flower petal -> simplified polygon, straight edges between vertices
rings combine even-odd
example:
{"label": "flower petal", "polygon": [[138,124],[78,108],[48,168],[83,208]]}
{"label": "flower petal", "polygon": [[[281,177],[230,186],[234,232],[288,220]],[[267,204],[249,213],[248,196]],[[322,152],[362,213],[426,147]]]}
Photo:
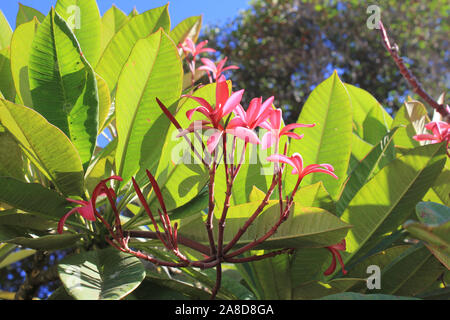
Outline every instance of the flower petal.
{"label": "flower petal", "polygon": [[71,209],[68,213],[67,213],[59,220],[57,228],[57,232],[60,234],[62,234],[65,223],[68,217],[78,211],[79,207]]}
{"label": "flower petal", "polygon": [[241,127],[237,127],[233,129],[227,129],[226,132],[235,136],[243,140],[252,144],[260,144],[258,137],[254,131],[247,128]]}
{"label": "flower petal", "polygon": [[269,148],[276,142],[277,138],[277,136],[272,134],[272,133],[273,132],[269,131],[264,134],[264,135],[261,142],[262,148],[264,150],[268,149]]}
{"label": "flower petal", "polygon": [[221,139],[223,132],[224,131],[217,131],[210,136],[207,141],[207,148],[209,153],[212,154],[221,140]]}
{"label": "flower petal", "polygon": [[221,115],[222,118],[234,110],[240,103],[242,99],[243,94],[245,90],[243,89],[233,93],[226,101],[225,105],[223,105]]}

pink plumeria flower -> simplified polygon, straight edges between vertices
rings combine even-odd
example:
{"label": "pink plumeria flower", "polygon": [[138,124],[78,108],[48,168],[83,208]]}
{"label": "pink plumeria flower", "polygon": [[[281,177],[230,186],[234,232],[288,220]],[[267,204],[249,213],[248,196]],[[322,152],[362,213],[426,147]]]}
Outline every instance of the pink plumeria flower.
{"label": "pink plumeria flower", "polygon": [[303,159],[299,153],[295,153],[290,157],[279,154],[275,154],[268,157],[267,160],[273,162],[279,163],[279,162],[283,163],[288,164],[293,167],[292,174],[297,174],[300,181],[303,177],[309,174],[316,172],[320,172],[325,173],[337,179],[339,178],[334,174],[334,169],[331,165],[327,164],[315,164],[309,165],[305,167],[303,165]]}
{"label": "pink plumeria flower", "polygon": [[434,144],[435,143],[440,143],[446,141],[447,143],[447,148],[448,148],[450,140],[450,126],[448,123],[441,121],[434,121],[429,123],[424,127],[428,130],[432,132],[432,134],[423,134],[415,135],[413,138],[418,141],[429,141]]}
{"label": "pink plumeria flower", "polygon": [[108,188],[105,183],[113,179],[118,181],[122,181],[122,178],[118,176],[113,176],[109,178],[104,180],[103,180],[96,186],[94,190],[90,201],[79,200],[67,198],[67,202],[68,201],[82,206],[80,207],[76,207],[72,209],[59,220],[57,230],[60,235],[63,231],[64,225],[68,217],[75,213],[79,213],[81,216],[90,221],[96,221],[96,201],[98,197],[103,195],[108,192],[115,197],[115,194],[112,188]]}
{"label": "pink plumeria flower", "polygon": [[341,266],[343,274],[345,275],[348,273],[345,269],[344,263],[339,251],[345,251],[346,249],[346,242],[344,238],[342,241],[337,244],[325,248],[327,249],[331,252],[332,256],[332,260],[331,264],[327,270],[323,274],[327,276],[330,275],[335,271],[336,267],[336,259],[338,260]]}
{"label": "pink plumeria flower", "polygon": [[226,63],[228,58],[226,56],[224,59],[220,60],[217,64],[217,65],[211,60],[207,58],[201,58],[201,61],[204,65],[198,68],[198,70],[206,71],[207,72],[210,79],[210,82],[212,82],[211,73],[214,79],[218,79],[223,72],[228,70],[239,69],[239,67],[232,65],[224,68],[225,63]]}
{"label": "pink plumeria flower", "polygon": [[201,42],[197,45],[193,42],[191,38],[190,39],[189,37],[185,39],[184,43],[180,45],[181,48],[186,55],[191,54],[194,60],[197,55],[198,55],[205,52],[213,53],[217,51],[211,48],[205,48],[205,46],[208,42],[208,40],[205,40]]}
{"label": "pink plumeria flower", "polygon": [[238,127],[246,127],[252,130],[261,125],[269,116],[272,110],[272,105],[274,100],[273,96],[265,100],[267,101],[262,102],[262,98],[254,98],[250,103],[246,112],[241,105],[238,105],[234,111],[236,117],[231,120],[228,125],[227,129]]}
{"label": "pink plumeria flower", "polygon": [[237,127],[226,130],[223,125],[223,118],[228,115],[240,104],[244,91],[243,89],[233,93],[230,96],[228,85],[225,77],[222,75],[218,80],[216,84],[216,103],[213,108],[204,98],[192,96],[184,96],[195,100],[201,105],[186,112],[186,116],[190,120],[195,112],[199,112],[206,116],[208,120],[201,121],[198,126],[198,122],[191,123],[189,127],[178,134],[177,137],[182,136],[188,133],[196,131],[196,127],[200,129],[215,129],[214,132],[207,141],[207,147],[209,152],[212,153],[217,146],[225,131],[251,143],[259,143],[257,136],[252,130],[244,127]]}
{"label": "pink plumeria flower", "polygon": [[264,122],[260,126],[268,130],[265,134],[262,139],[262,149],[264,150],[269,148],[275,144],[277,145],[281,137],[281,136],[285,135],[291,138],[296,139],[302,139],[304,135],[302,134],[300,135],[291,131],[297,128],[302,127],[314,127],[316,124],[302,124],[298,123],[290,124],[286,126],[281,129],[282,121],[282,109],[275,109],[277,110],[272,110],[269,116],[269,121]]}

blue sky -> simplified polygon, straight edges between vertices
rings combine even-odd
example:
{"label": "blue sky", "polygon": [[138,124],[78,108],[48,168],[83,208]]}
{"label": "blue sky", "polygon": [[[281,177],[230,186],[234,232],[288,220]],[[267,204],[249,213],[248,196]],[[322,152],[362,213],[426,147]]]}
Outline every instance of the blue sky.
{"label": "blue sky", "polygon": [[[102,14],[110,8],[114,4],[128,14],[135,6],[139,12],[143,12],[149,9],[164,5],[169,2],[169,10],[172,20],[173,27],[182,20],[191,16],[203,14],[204,24],[222,24],[226,22],[237,15],[240,9],[248,8],[248,0],[227,0],[226,2],[221,0],[173,0],[169,1],[165,0],[97,0],[98,5],[101,13]],[[22,0],[18,1],[12,0],[0,0],[0,8],[5,15],[13,29],[15,28],[15,19],[17,14],[19,2],[23,4],[37,9],[46,15],[53,4],[54,6],[57,0]]]}

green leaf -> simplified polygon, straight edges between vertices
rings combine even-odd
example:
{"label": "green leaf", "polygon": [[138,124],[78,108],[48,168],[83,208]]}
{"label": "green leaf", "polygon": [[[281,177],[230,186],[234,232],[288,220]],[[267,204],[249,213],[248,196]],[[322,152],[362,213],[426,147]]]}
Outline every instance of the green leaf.
{"label": "green leaf", "polygon": [[52,9],[38,30],[33,41],[30,55],[29,70],[30,85],[33,107],[51,123],[58,127],[71,139],[78,150],[84,166],[89,162],[96,144],[98,125],[98,109],[99,101],[95,75],[89,64],[81,53],[81,50],[75,37],[64,20]]}
{"label": "green leaf", "polygon": [[372,144],[376,144],[382,139],[389,133],[389,129],[392,123],[392,119],[382,107],[379,105],[371,109],[363,123],[364,135],[364,140]]}
{"label": "green leaf", "polygon": [[60,234],[56,235],[48,235],[35,238],[21,236],[10,239],[3,240],[3,242],[16,244],[24,247],[39,250],[57,250],[64,249],[72,247],[79,241],[82,236],[77,234]]}
{"label": "green leaf", "polygon": [[114,36],[129,20],[129,19],[125,13],[113,4],[111,8],[105,12],[101,20],[102,24],[101,48],[101,52],[103,53],[109,43]]}
{"label": "green leaf", "polygon": [[[371,136],[370,127],[375,124],[378,126],[389,128],[391,124],[392,119],[377,100],[368,92],[355,86],[348,84],[344,84],[347,90],[351,100],[353,115],[354,130],[358,136],[368,142],[372,141]],[[374,139],[376,144],[379,140]]]}
{"label": "green leaf", "polygon": [[46,175],[48,179],[54,183],[58,190],[67,196],[76,195],[82,196],[84,194],[83,187],[83,170],[80,158],[75,148],[70,141],[60,130],[49,123],[38,113],[33,110],[23,106],[20,106],[6,100],[0,99],[0,121],[16,139],[20,144],[26,156]]}
{"label": "green leaf", "polygon": [[358,191],[363,187],[365,183],[373,177],[378,171],[395,158],[395,152],[393,144],[393,139],[397,128],[395,128],[385,136],[381,140],[370,152],[352,171],[349,178],[346,182],[338,202],[337,205],[338,213],[341,214]]}
{"label": "green leaf", "polygon": [[61,280],[67,292],[72,296],[79,300],[119,300],[125,297],[140,285],[139,284],[145,279],[145,269],[139,259],[131,255],[123,253],[113,248],[108,249],[89,251],[67,257],[58,264],[58,272]]}
{"label": "green leaf", "polygon": [[136,44],[119,78],[116,96],[116,120],[118,136],[118,143],[116,157],[117,173],[124,179],[123,184],[127,183],[131,177],[141,168],[149,168],[151,163],[156,160],[158,155],[154,150],[165,141],[159,138],[164,135],[169,126],[170,122],[161,110],[157,103],[155,97],[159,99],[169,106],[177,100],[181,94],[182,78],[183,73],[181,61],[172,41],[161,29],[147,38],[139,40]]}
{"label": "green leaf", "polygon": [[364,294],[352,292],[344,292],[342,293],[334,294],[321,298],[321,300],[419,300],[421,299],[410,297],[406,297],[390,295],[382,294]]}
{"label": "green leaf", "polygon": [[428,114],[426,109],[424,105],[419,102],[415,101],[411,101],[405,103],[399,110],[396,115],[392,123],[391,128],[400,127],[399,131],[394,140],[396,146],[408,148],[415,147],[421,145],[419,142],[413,139],[413,135],[424,133],[424,128],[425,124],[429,122]]}
{"label": "green leaf", "polygon": [[[351,226],[344,223],[335,216],[325,210],[319,208],[303,207],[294,204],[289,217],[278,229],[277,232],[257,247],[254,249],[306,248],[304,247],[326,247],[337,243],[343,239]],[[247,244],[264,235],[279,220],[279,206],[278,201],[270,201],[267,207],[247,230],[236,246],[239,247]],[[227,227],[224,234],[224,243],[228,243],[259,205],[259,201],[230,207],[227,216]],[[186,225],[181,224],[179,234],[192,238],[194,240],[207,244],[208,239],[201,217]],[[199,230],[205,230],[204,232],[199,232]]]}
{"label": "green leaf", "polygon": [[359,163],[361,161],[365,158],[368,153],[372,150],[374,146],[361,138],[355,133],[353,133],[352,140],[352,151],[349,166],[347,171],[348,175]]}
{"label": "green leaf", "polygon": [[31,7],[24,5],[19,2],[19,10],[16,17],[16,29],[22,24],[27,23],[31,21],[36,17],[36,19],[40,22],[41,22],[45,19],[45,15],[43,14],[39,11]]}
{"label": "green leaf", "polygon": [[294,197],[294,200],[297,205],[305,207],[317,207],[328,211],[332,213],[336,212],[336,207],[334,202],[329,194],[325,188],[322,182],[317,182],[315,184],[300,188]]}
{"label": "green leaf", "polygon": [[56,222],[50,220],[45,217],[29,213],[19,213],[14,210],[6,210],[4,211],[0,211],[0,225],[5,226],[19,227],[26,228],[30,230],[39,231],[47,231],[52,228],[56,227]]}
{"label": "green leaf", "polygon": [[0,50],[5,48],[9,46],[12,34],[13,33],[11,28],[6,18],[1,10],[0,11]]}
{"label": "green leaf", "polygon": [[14,263],[22,260],[34,254],[37,251],[30,249],[24,249],[14,252],[13,252],[0,262],[0,269],[1,269],[10,265]]}
{"label": "green leaf", "polygon": [[19,101],[24,105],[29,107],[33,107],[29,79],[29,61],[33,40],[40,24],[37,19],[33,19],[20,25],[19,25],[14,32],[11,42],[11,69],[15,87]]}
{"label": "green leaf", "polygon": [[[292,287],[297,287],[305,283],[313,281],[324,281],[325,277],[323,273],[330,266],[332,255],[326,248],[304,248],[303,249],[295,251],[290,263],[290,274]],[[351,278],[357,278],[356,276]]]}
{"label": "green leaf", "polygon": [[110,91],[105,80],[96,74],[99,102],[99,111],[98,118],[99,116],[98,129],[98,133],[102,133],[108,124],[109,124],[107,120],[111,113],[111,104]]}
{"label": "green leaf", "polygon": [[39,184],[33,183],[26,183],[10,177],[0,177],[0,202],[6,203],[13,207],[27,212],[39,214],[51,219],[55,219],[59,220],[64,214],[68,212],[68,203],[65,198],[56,192],[48,189]]}
{"label": "green leaf", "polygon": [[24,180],[24,166],[21,149],[10,133],[6,131],[2,133],[0,130],[0,176],[8,176],[16,178],[20,180]]}
{"label": "green leaf", "polygon": [[117,82],[122,70],[129,58],[132,50],[138,40],[147,37],[162,28],[168,33],[170,29],[170,19],[168,11],[168,5],[164,6],[147,11],[132,18],[116,33],[104,51],[95,69],[98,74],[106,81],[111,92],[115,90]]}
{"label": "green leaf", "polygon": [[358,191],[349,204],[342,215],[342,220],[353,225],[347,236],[347,250],[348,254],[344,254],[344,260],[347,262],[357,254],[362,254],[368,248],[368,244],[382,234],[394,231],[408,218],[414,208],[415,203],[421,200],[443,168],[445,161],[445,146],[437,144],[415,148],[404,156],[392,161],[382,169]]}
{"label": "green leaf", "polygon": [[56,4],[55,9],[68,24],[78,41],[84,55],[91,65],[95,66],[100,57],[101,51],[101,19],[96,0],[58,0]]}
{"label": "green leaf", "polygon": [[181,22],[170,32],[170,36],[175,43],[177,45],[184,42],[187,37],[191,38],[195,43],[197,40],[201,29],[202,23],[202,16],[194,16],[186,19]]}
{"label": "green leaf", "polygon": [[392,294],[403,296],[415,296],[430,286],[443,273],[445,269],[423,245],[416,245],[403,252],[393,261],[382,269],[381,276],[381,290],[375,290],[379,293]]}
{"label": "green leaf", "polygon": [[442,205],[438,203],[428,202],[419,202],[416,206],[416,214],[418,218],[422,223],[435,226],[446,223],[446,222],[450,221],[450,208],[446,206]]}
{"label": "green leaf", "polygon": [[0,50],[0,92],[4,95],[2,96],[8,100],[14,101],[16,94],[11,69],[10,50],[10,46]]}
{"label": "green leaf", "polygon": [[[303,185],[312,184],[322,180],[325,187],[333,198],[336,198],[340,187],[343,182],[346,175],[351,153],[352,127],[352,108],[350,98],[344,85],[339,78],[336,71],[332,76],[316,87],[307,100],[304,106],[297,122],[305,124],[315,123],[316,127],[301,131],[305,133],[304,139],[291,141],[289,149],[289,154],[296,152],[300,153],[304,160],[305,165],[325,163],[331,164],[335,170],[335,174],[340,178],[337,180],[328,175],[320,173],[314,173],[306,176],[303,180]],[[288,175],[286,181],[291,185],[295,184],[295,175]],[[296,132],[301,133],[297,128]]]}

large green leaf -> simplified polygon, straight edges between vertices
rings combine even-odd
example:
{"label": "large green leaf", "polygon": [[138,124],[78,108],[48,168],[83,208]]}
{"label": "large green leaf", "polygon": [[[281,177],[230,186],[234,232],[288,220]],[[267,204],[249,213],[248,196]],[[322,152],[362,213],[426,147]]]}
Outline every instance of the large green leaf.
{"label": "large green leaf", "polygon": [[336,294],[344,292],[348,290],[354,286],[365,282],[365,279],[360,279],[345,278],[341,279],[334,279],[327,283],[320,281],[312,281],[308,283],[303,284],[293,289],[293,299],[318,299],[332,294]]}
{"label": "large green leaf", "polygon": [[[301,248],[309,247],[326,247],[340,242],[346,235],[351,226],[343,222],[337,217],[323,209],[310,207],[302,207],[294,204],[291,210],[291,214],[287,221],[280,225],[276,233],[269,238],[255,249]],[[242,246],[247,244],[264,235],[279,219],[279,206],[278,201],[270,201],[266,208],[247,230],[236,246]],[[227,225],[224,235],[224,243],[229,242],[259,205],[259,201],[230,207],[227,216]],[[200,215],[198,219],[186,225],[181,224],[179,233],[199,242],[208,243],[207,232],[199,232],[199,230],[204,230],[203,220]]]}
{"label": "large green leaf", "polygon": [[195,43],[197,41],[200,31],[202,23],[202,16],[194,16],[186,19],[181,22],[170,32],[170,36],[175,43],[177,45],[184,42],[184,40],[188,37],[192,39]]}
{"label": "large green leaf", "polygon": [[13,32],[6,18],[1,10],[0,11],[0,50],[9,46],[10,44],[11,37]]}
{"label": "large green leaf", "polygon": [[[340,178],[337,180],[330,176],[325,174],[319,173],[310,174],[304,178],[303,185],[311,184],[319,181],[323,181],[325,187],[333,198],[336,198],[340,187],[343,182],[346,175],[351,153],[352,127],[352,107],[350,98],[344,85],[339,78],[336,71],[332,76],[316,87],[307,100],[304,106],[297,122],[305,124],[316,123],[315,127],[302,131],[305,135],[304,139],[291,141],[289,149],[290,156],[295,152],[300,153],[304,160],[305,165],[327,163],[333,165],[335,173]],[[288,175],[287,180],[291,186],[296,183],[296,175]],[[299,133],[298,128],[295,132]]]}
{"label": "large green leaf", "polygon": [[34,254],[36,251],[32,249],[24,249],[12,253],[10,254],[4,259],[0,262],[0,269],[1,269],[10,265],[16,262],[24,259]]}
{"label": "large green leaf", "polygon": [[22,104],[29,107],[33,107],[29,81],[29,67],[28,67],[31,49],[32,49],[32,43],[40,23],[37,19],[33,19],[30,21],[19,25],[14,32],[11,42],[11,70],[18,99]]}
{"label": "large green leaf", "polygon": [[123,253],[112,248],[89,251],[67,257],[58,264],[58,272],[61,280],[67,292],[72,296],[79,300],[117,300],[122,299],[138,287],[145,277],[145,269],[139,259],[131,255]]}
{"label": "large green leaf", "polygon": [[392,119],[382,107],[379,105],[371,109],[363,123],[364,135],[364,140],[372,144],[376,144],[382,139],[389,133],[389,129],[392,123]]}
{"label": "large green leaf", "polygon": [[396,128],[381,139],[381,140],[371,151],[352,171],[349,178],[346,182],[337,204],[338,213],[340,214],[344,211],[348,204],[363,185],[372,178],[372,176],[388,163],[395,158],[395,152],[393,144],[393,138],[397,129]]}
{"label": "large green leaf", "polygon": [[58,0],[56,4],[55,9],[60,15],[69,25],[72,31],[75,35],[78,41],[84,55],[91,65],[96,65],[101,53],[101,19],[96,0]]}
{"label": "large green leaf", "polygon": [[45,19],[45,15],[41,13],[41,12],[31,7],[24,5],[19,2],[19,9],[16,18],[16,29],[22,24],[32,21],[36,16],[36,19],[40,22],[41,22]]}
{"label": "large green leaf", "polygon": [[[372,137],[373,133],[369,130],[372,128],[383,128],[381,127],[389,128],[391,124],[392,119],[377,100],[368,92],[355,86],[348,84],[344,84],[347,90],[351,100],[353,112],[354,131],[367,142],[374,141],[373,144],[379,141],[376,137]],[[383,133],[380,137],[384,135]]]}
{"label": "large green leaf", "polygon": [[396,146],[408,148],[415,147],[422,144],[412,138],[414,135],[423,133],[424,127],[429,120],[425,106],[421,103],[417,101],[409,101],[404,104],[397,112],[391,127],[400,127],[399,131],[394,140]]}
{"label": "large green leaf", "polygon": [[19,245],[23,247],[28,248],[39,250],[57,250],[69,248],[75,246],[82,236],[78,234],[72,234],[66,233],[68,234],[47,235],[39,237],[28,237],[20,236],[9,239],[2,240],[3,242],[15,244]]}
{"label": "large green leaf", "polygon": [[107,120],[111,113],[111,104],[110,91],[105,80],[96,74],[97,86],[98,90],[99,102],[99,112],[98,116],[99,120],[98,125],[98,132],[101,133],[105,128],[109,124]]}
{"label": "large green leaf", "polygon": [[116,33],[104,51],[95,69],[98,74],[107,82],[108,86],[112,92],[115,90],[117,82],[121,73],[122,69],[129,59],[132,50],[138,40],[146,37],[162,28],[168,33],[170,30],[170,18],[168,12],[168,5],[164,6],[147,11],[132,18]]}
{"label": "large green leaf", "polygon": [[57,126],[71,139],[78,150],[84,166],[90,161],[96,142],[98,126],[98,109],[99,101],[95,74],[81,52],[78,42],[65,21],[52,9],[44,21],[39,27],[32,44],[29,66],[30,89],[33,102],[33,108],[40,113],[51,123]]}
{"label": "large green leaf", "polygon": [[6,131],[2,132],[0,128],[0,176],[8,176],[16,178],[20,180],[24,180],[24,166],[21,149],[10,133]]}
{"label": "large green leaf", "polygon": [[352,140],[352,151],[349,166],[347,172],[349,173],[354,170],[354,169],[359,163],[359,162],[363,160],[369,152],[373,149],[373,145],[367,142],[361,138],[355,133],[353,133]]}
{"label": "large green leaf", "polygon": [[393,294],[403,296],[415,296],[430,286],[443,273],[445,269],[423,245],[416,245],[401,253],[396,259],[382,269],[381,276],[381,289],[375,291],[378,293]]}
{"label": "large green leaf", "polygon": [[105,12],[102,18],[102,25],[101,48],[101,52],[103,53],[109,43],[114,36],[129,20],[129,19],[125,13],[113,4],[111,8]]}
{"label": "large green leaf", "polygon": [[164,32],[160,30],[147,38],[139,40],[134,47],[118,81],[116,97],[116,120],[118,136],[118,145],[116,155],[117,173],[123,178],[125,183],[138,171],[139,167],[148,168],[147,164],[158,159],[155,150],[159,144],[163,144],[164,140],[160,138],[167,130],[170,122],[161,110],[157,103],[155,97],[159,99],[169,106],[181,96],[182,77],[183,73],[181,61],[178,55],[176,48],[171,40]]}
{"label": "large green leaf", "polygon": [[10,58],[11,50],[9,46],[0,50],[0,92],[2,93],[3,97],[9,100],[14,101],[16,94],[13,80],[11,70],[11,62]]}
{"label": "large green leaf", "polygon": [[58,190],[67,196],[74,195],[82,196],[84,194],[83,187],[83,170],[80,158],[75,148],[67,137],[57,128],[44,119],[40,114],[33,110],[23,106],[18,105],[0,98],[0,121],[16,139],[20,144],[26,156],[46,175],[48,179],[54,183]]}
{"label": "large green leaf", "polygon": [[0,202],[6,203],[13,207],[27,212],[36,213],[52,219],[60,219],[69,209],[68,203],[65,198],[56,192],[48,189],[39,184],[33,183],[26,183],[10,177],[0,177]]}
{"label": "large green leaf", "polygon": [[404,222],[412,212],[416,203],[421,200],[425,193],[433,184],[443,167],[446,159],[445,146],[437,144],[415,148],[404,156],[392,161],[382,169],[357,192],[342,215],[342,220],[353,225],[347,236],[347,253],[343,259],[348,262],[358,253],[363,254],[370,241],[376,240],[377,236],[396,230],[400,224]]}

